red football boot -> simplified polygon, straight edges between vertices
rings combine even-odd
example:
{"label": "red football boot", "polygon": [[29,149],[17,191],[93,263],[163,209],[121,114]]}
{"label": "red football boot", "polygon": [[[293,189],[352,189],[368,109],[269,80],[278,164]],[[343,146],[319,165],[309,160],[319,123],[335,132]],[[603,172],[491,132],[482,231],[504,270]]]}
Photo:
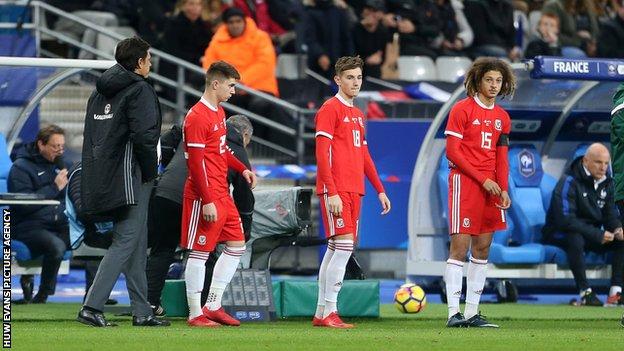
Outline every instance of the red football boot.
{"label": "red football boot", "polygon": [[211,311],[205,305],[202,309],[203,316],[210,320],[224,325],[233,326],[240,326],[240,321],[234,318],[225,312],[225,311],[222,307],[217,310]]}
{"label": "red football boot", "polygon": [[187,321],[188,326],[195,327],[216,327],[220,326],[220,324],[208,319],[203,315],[194,318]]}
{"label": "red football boot", "polygon": [[333,312],[330,314],[325,318],[321,320],[321,324],[320,326],[343,329],[353,328],[354,326],[355,325],[351,324],[344,323],[336,312]]}
{"label": "red football boot", "polygon": [[322,322],[323,320],[320,318],[316,318],[318,317],[314,316],[312,321],[312,325],[316,327],[323,326],[324,326]]}

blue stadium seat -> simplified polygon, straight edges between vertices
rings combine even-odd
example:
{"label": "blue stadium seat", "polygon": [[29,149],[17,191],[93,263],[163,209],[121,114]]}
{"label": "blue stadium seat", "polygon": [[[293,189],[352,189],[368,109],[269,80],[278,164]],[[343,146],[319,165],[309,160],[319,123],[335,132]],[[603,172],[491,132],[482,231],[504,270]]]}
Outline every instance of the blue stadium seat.
{"label": "blue stadium seat", "polygon": [[[490,251],[489,262],[497,264],[537,263],[543,259],[543,251],[528,246],[522,247],[512,247],[508,246],[511,241],[511,237],[514,227],[513,221],[508,215],[507,220],[507,230],[495,232],[492,245]],[[448,222],[448,180],[449,172],[448,161],[444,152],[441,157],[437,174],[438,193],[441,205],[441,217]]]}
{"label": "blue stadium seat", "polygon": [[440,212],[441,210],[441,218],[448,224],[448,177],[450,172],[449,167],[448,160],[444,151],[440,159],[439,166],[436,175],[438,187],[438,192],[441,205]]}
{"label": "blue stadium seat", "polygon": [[[509,217],[514,224],[513,233],[510,241],[516,250],[518,257],[509,255],[505,257],[506,263],[525,263],[535,264],[544,262],[546,253],[543,245],[539,243],[541,238],[541,230],[544,224],[546,211],[544,206],[549,203],[550,195],[556,184],[555,178],[545,175],[542,168],[540,155],[532,145],[515,145],[509,148],[510,176],[509,191],[512,201],[512,205],[508,212]],[[510,261],[517,258],[517,262]],[[542,195],[548,193],[547,197]]]}
{"label": "blue stadium seat", "polygon": [[7,148],[5,136],[0,133],[0,193],[4,193],[7,192],[7,181],[10,169],[12,165],[12,162],[9,156]]}
{"label": "blue stadium seat", "polygon": [[513,235],[513,240],[519,244],[539,243],[541,238],[541,230],[545,222],[546,212],[544,205],[541,188],[541,184],[544,177],[541,161],[541,157],[533,145],[515,145],[509,148],[510,175],[511,177],[510,188],[510,194],[513,204],[509,212],[516,225]]}
{"label": "blue stadium seat", "polygon": [[[28,247],[22,242],[18,240],[12,239],[11,242],[11,251],[14,257],[17,261],[22,262],[37,260],[42,257],[33,257]],[[64,253],[63,260],[69,260],[71,257],[71,251],[69,250]]]}

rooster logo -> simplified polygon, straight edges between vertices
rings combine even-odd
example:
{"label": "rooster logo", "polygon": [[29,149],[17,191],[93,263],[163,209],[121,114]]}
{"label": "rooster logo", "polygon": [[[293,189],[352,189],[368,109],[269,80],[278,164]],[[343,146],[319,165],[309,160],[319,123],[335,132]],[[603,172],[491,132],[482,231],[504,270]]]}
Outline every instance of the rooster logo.
{"label": "rooster logo", "polygon": [[535,174],[536,169],[535,168],[535,164],[534,157],[532,153],[525,149],[520,152],[518,156],[520,163],[520,174],[525,177],[529,177]]}

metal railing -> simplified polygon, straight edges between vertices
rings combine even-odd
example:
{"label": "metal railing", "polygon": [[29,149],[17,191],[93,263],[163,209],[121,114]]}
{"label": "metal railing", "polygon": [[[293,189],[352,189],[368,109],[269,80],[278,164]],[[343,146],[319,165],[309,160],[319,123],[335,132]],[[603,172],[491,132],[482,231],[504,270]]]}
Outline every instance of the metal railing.
{"label": "metal railing", "polygon": [[[228,103],[223,104],[224,109],[236,113],[244,114],[252,120],[254,124],[259,124],[265,126],[273,133],[280,133],[295,139],[295,149],[290,149],[256,137],[252,139],[263,147],[274,151],[276,156],[280,155],[297,163],[302,164],[304,160],[305,140],[312,140],[314,137],[313,133],[306,133],[306,118],[315,112],[313,110],[305,109],[266,93],[254,89],[238,83],[237,88],[255,97],[265,100],[275,108],[280,108],[287,112],[294,122],[294,127],[286,126],[275,122],[268,116],[262,116],[247,110]],[[123,40],[124,36],[109,29],[92,23],[85,19],[40,1],[32,1],[30,5],[32,9],[32,23],[24,23],[22,28],[32,28],[35,34],[38,50],[41,54],[40,37],[44,35],[94,55],[98,58],[108,60],[114,60],[112,53],[102,51],[97,48],[79,41],[68,35],[45,26],[42,20],[47,13],[54,15],[93,31],[97,34],[106,36],[115,40]],[[176,67],[176,75],[175,80],[156,73],[151,73],[150,77],[157,83],[164,87],[176,90],[175,101],[161,98],[161,102],[175,109],[182,117],[187,111],[187,96],[197,100],[203,92],[188,84],[187,77],[191,75],[196,75],[203,78],[205,74],[204,69],[153,47],[150,52],[154,60],[161,63],[166,62]],[[9,27],[5,23],[3,27]]]}

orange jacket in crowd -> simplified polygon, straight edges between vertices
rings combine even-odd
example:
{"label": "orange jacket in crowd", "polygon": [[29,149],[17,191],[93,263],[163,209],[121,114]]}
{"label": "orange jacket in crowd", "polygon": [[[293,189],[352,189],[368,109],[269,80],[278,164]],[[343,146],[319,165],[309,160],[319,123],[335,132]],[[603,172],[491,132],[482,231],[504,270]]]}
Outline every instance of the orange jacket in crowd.
{"label": "orange jacket in crowd", "polygon": [[245,17],[246,26],[242,36],[233,39],[229,34],[225,25],[221,25],[213,37],[205,52],[203,62],[203,68],[206,69],[215,61],[222,60],[232,64],[239,72],[241,76],[241,83],[252,88],[273,94],[278,97],[278,91],[277,80],[275,75],[276,67],[276,57],[275,50],[269,35],[265,32],[257,28],[257,26],[251,18]]}

